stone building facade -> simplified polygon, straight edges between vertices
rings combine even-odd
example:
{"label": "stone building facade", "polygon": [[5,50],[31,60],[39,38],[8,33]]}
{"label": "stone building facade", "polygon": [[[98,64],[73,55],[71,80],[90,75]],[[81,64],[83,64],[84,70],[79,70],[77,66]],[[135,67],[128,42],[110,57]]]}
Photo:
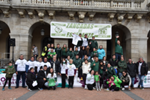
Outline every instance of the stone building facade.
{"label": "stone building facade", "polygon": [[[70,39],[59,39],[50,37],[50,21],[65,22],[91,23],[108,24],[112,25],[112,40],[97,40],[99,45],[103,45],[104,49],[106,50],[107,56],[109,59],[113,53],[114,55],[115,43],[114,45],[115,37],[115,33],[118,32],[120,36],[120,40],[123,47],[124,56],[126,60],[131,58],[135,61],[137,61],[139,57],[143,57],[146,62],[150,62],[150,57],[147,55],[150,55],[150,36],[149,32],[150,28],[150,10],[149,8],[150,4],[150,0],[9,0],[0,0],[0,32],[1,30],[0,39],[0,59],[7,58],[12,58],[12,47],[10,47],[8,42],[9,38],[15,38],[16,42],[16,46],[14,47],[15,61],[22,53],[27,60],[31,57],[32,53],[31,51],[32,45],[36,45],[39,51],[39,55],[40,55],[43,47],[48,43],[55,43],[55,47],[58,42],[61,46],[66,43],[68,46],[72,46]],[[44,35],[41,35],[41,30],[44,29]]]}

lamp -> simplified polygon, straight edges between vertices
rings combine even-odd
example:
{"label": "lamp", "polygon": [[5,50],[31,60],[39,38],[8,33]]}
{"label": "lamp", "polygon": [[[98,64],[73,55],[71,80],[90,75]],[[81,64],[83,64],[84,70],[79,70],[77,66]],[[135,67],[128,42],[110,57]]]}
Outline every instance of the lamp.
{"label": "lamp", "polygon": [[2,34],[2,28],[0,28],[0,34]]}
{"label": "lamp", "polygon": [[44,32],[45,33],[43,28],[42,30],[41,28],[41,35],[44,36]]}

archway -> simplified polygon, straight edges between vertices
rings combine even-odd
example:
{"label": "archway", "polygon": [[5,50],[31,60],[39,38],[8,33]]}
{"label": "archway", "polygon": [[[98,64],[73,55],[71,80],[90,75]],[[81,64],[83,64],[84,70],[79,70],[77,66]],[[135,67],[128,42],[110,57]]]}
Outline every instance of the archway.
{"label": "archway", "polygon": [[9,58],[10,54],[10,46],[9,42],[10,36],[9,37],[10,29],[6,23],[2,21],[0,21],[0,48],[1,46],[0,53],[0,59],[4,59]]}
{"label": "archway", "polygon": [[112,39],[107,41],[107,54],[108,52],[107,56],[108,54],[108,59],[111,58],[111,55],[115,54],[115,43],[116,35],[117,33],[119,35],[119,39],[122,47],[123,47],[123,55],[125,59],[126,60],[130,58],[131,58],[131,34],[128,28],[125,26],[118,24],[116,26],[115,24],[112,28]]}
{"label": "archway", "polygon": [[149,68],[150,66],[150,32],[149,30],[147,37],[148,37],[147,44],[147,62]]}
{"label": "archway", "polygon": [[[51,37],[50,39],[50,24],[49,24],[45,22],[38,22],[34,24],[33,24],[30,29],[29,31],[29,35],[30,33],[32,35],[31,44],[30,45],[31,49],[29,50],[31,50],[33,45],[36,45],[38,49],[38,54],[40,58],[41,54],[41,53],[44,46],[48,44],[46,43],[54,43],[54,41]],[[31,51],[29,55],[32,56],[33,55]]]}

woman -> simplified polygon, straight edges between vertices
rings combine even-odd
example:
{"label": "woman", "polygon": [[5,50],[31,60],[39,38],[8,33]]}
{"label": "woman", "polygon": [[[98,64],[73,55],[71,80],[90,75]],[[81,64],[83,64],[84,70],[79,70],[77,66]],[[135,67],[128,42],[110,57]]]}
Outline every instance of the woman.
{"label": "woman", "polygon": [[91,56],[90,58],[90,47],[88,45],[86,48],[88,58],[90,61]]}
{"label": "woman", "polygon": [[99,73],[101,77],[100,79],[101,89],[103,88],[104,81],[106,69],[106,67],[102,61],[100,61],[99,69]]}
{"label": "woman", "polygon": [[55,48],[53,43],[52,43],[49,49],[49,53],[51,50],[52,48],[54,53],[55,52]]}
{"label": "woman", "polygon": [[62,48],[61,55],[62,58],[67,58],[67,54],[68,50],[66,44],[64,44]]}
{"label": "woman", "polygon": [[29,90],[31,91],[39,88],[37,86],[33,87],[33,85],[32,85],[34,81],[37,81],[36,76],[36,74],[34,72],[34,68],[30,68],[30,70],[27,74],[27,78],[26,82]]}
{"label": "woman", "polygon": [[82,63],[82,72],[84,84],[85,86],[84,85],[85,89],[87,89],[86,80],[87,75],[91,69],[90,65],[90,61],[89,63],[87,59]]}
{"label": "woman", "polygon": [[80,59],[83,59],[86,54],[87,56],[87,50],[86,52],[85,47],[82,47],[82,48],[79,53],[79,54]]}
{"label": "woman", "polygon": [[52,67],[50,70],[50,72],[47,76],[48,82],[45,83],[45,86],[48,87],[49,90],[52,86],[53,91],[54,89],[55,91],[57,84],[57,77],[56,72],[55,74]]}
{"label": "woman", "polygon": [[122,82],[121,87],[122,85],[122,90],[125,90],[124,86],[127,85],[128,85],[128,89],[131,90],[130,85],[131,87],[131,78],[129,74],[127,72],[123,71],[122,74],[123,74],[121,78],[120,78]]}
{"label": "woman", "polygon": [[86,78],[86,82],[88,90],[93,90],[94,84],[94,70],[92,70],[91,73],[88,74]]}
{"label": "woman", "polygon": [[106,67],[108,63],[108,61],[106,59],[105,55],[103,58],[103,63]]}
{"label": "woman", "polygon": [[65,88],[66,80],[66,72],[67,66],[67,62],[64,57],[62,60],[62,63],[60,64],[61,70],[61,75],[60,73],[61,77],[62,83],[62,88]]}

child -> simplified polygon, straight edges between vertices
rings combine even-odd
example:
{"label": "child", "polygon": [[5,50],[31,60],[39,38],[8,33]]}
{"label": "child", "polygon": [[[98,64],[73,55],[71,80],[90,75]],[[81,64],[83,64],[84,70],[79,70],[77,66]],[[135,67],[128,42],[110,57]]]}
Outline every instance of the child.
{"label": "child", "polygon": [[99,76],[98,71],[96,71],[94,77],[96,85],[97,92],[98,90],[101,91],[100,86],[100,74]]}
{"label": "child", "polygon": [[1,72],[6,73],[6,79],[3,87],[2,90],[3,92],[5,89],[5,87],[6,85],[8,79],[9,81],[8,89],[12,89],[11,86],[11,79],[14,73],[15,73],[15,69],[12,64],[12,62],[9,62],[9,64],[7,68],[5,69],[6,70]]}
{"label": "child", "polygon": [[61,64],[60,63],[61,71],[61,75],[60,73],[62,82],[62,88],[65,88],[66,80],[66,74],[67,64],[67,60],[66,62],[65,58],[63,58]]}
{"label": "child", "polygon": [[56,55],[56,51],[55,53],[51,47],[51,51],[48,52],[48,56],[47,57],[50,62],[52,60],[54,55]]}
{"label": "child", "polygon": [[73,60],[71,58],[69,61],[69,65],[67,65],[66,74],[66,75],[69,79],[69,84],[68,88],[72,88],[73,90],[74,78],[75,74],[76,76],[76,68],[74,64],[73,65]]}

